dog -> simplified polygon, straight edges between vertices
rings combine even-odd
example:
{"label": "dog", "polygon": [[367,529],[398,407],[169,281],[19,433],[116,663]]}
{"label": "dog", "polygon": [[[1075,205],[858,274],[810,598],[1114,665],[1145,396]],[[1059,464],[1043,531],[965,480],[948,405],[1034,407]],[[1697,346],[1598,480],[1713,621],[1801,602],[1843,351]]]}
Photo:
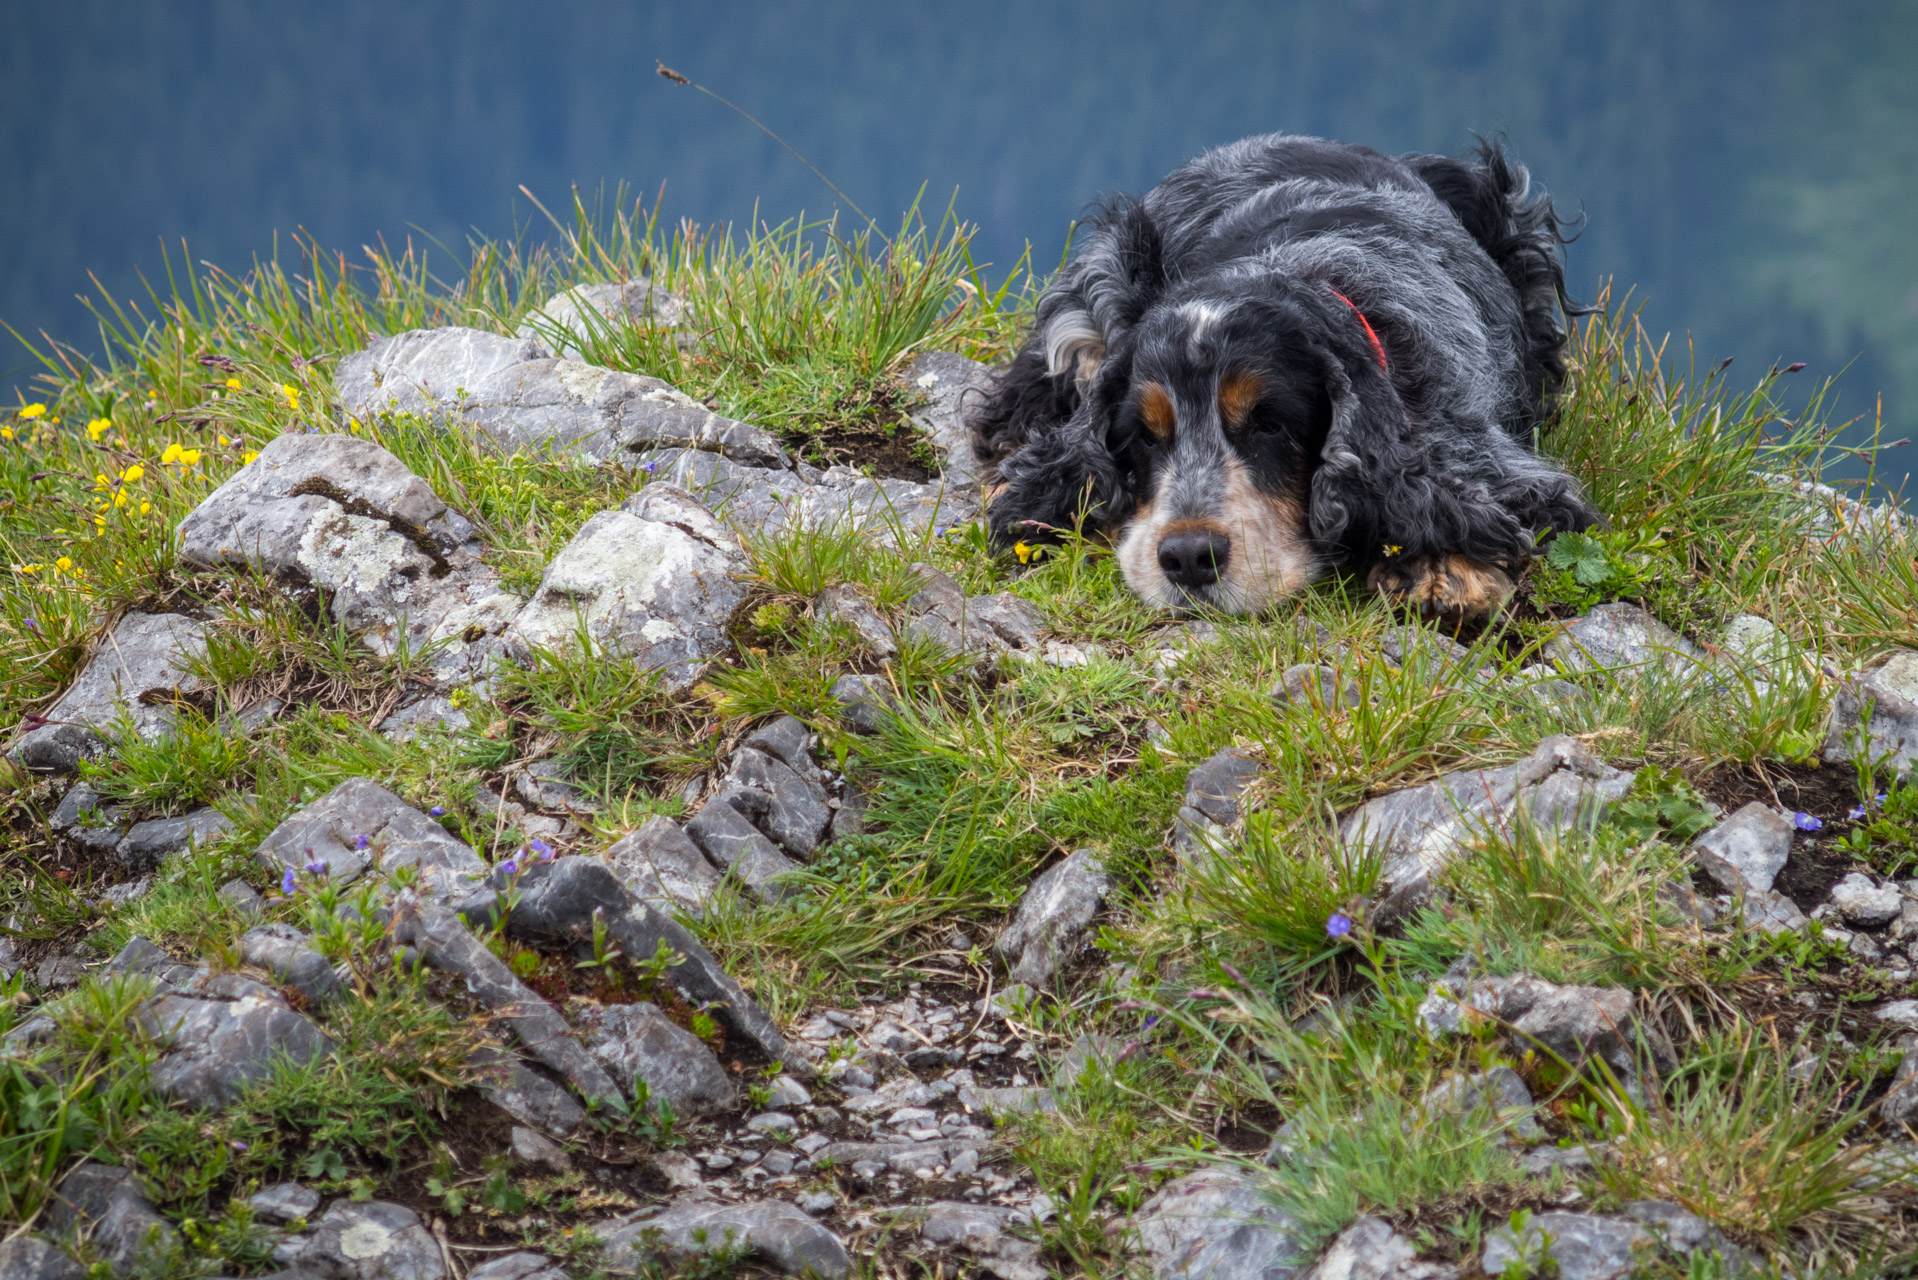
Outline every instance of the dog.
{"label": "dog", "polygon": [[1038,303],[1034,327],[1011,361],[964,409],[971,442],[985,477],[989,523],[997,545],[1044,542],[1076,528],[1111,541],[1127,584],[1145,601],[1185,612],[1257,613],[1335,568],[1365,572],[1369,587],[1425,616],[1459,625],[1500,609],[1544,533],[1588,528],[1600,519],[1569,476],[1530,447],[1564,381],[1565,320],[1575,310],[1564,288],[1562,222],[1497,142],[1482,143],[1470,157],[1388,156],[1368,148],[1301,136],[1268,135],[1216,148],[1176,170],[1142,198],[1107,201]]}

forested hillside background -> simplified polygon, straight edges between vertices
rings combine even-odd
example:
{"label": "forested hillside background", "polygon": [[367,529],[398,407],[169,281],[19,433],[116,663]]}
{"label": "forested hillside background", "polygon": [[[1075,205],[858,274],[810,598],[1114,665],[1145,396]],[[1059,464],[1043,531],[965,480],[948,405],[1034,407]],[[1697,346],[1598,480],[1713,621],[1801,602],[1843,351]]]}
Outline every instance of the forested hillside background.
{"label": "forested hillside background", "polygon": [[[1098,192],[1141,188],[1196,150],[1255,131],[1302,130],[1399,150],[1462,150],[1478,132],[1501,131],[1565,207],[1588,220],[1570,259],[1576,289],[1589,298],[1605,277],[1636,288],[1651,327],[1695,334],[1701,365],[1733,355],[1753,378],[1773,361],[1808,360],[1801,385],[1842,368],[1839,417],[1870,417],[1882,392],[1889,439],[1918,429],[1918,75],[1918,4],[1752,0],[1585,0],[1548,6],[1480,0],[1139,4],[627,4],[345,0],[330,4],[7,2],[0,23],[0,321],[89,347],[88,271],[119,295],[161,270],[160,241],[187,242],[193,256],[237,268],[298,228],[349,252],[377,236],[461,245],[467,234],[544,234],[519,184],[553,205],[572,187],[664,191],[667,215],[707,221],[826,213],[834,197],[812,174],[733,112],[653,74],[659,58],[763,119],[883,223],[918,192],[979,224],[978,255],[1006,267],[1030,240],[1039,262],[1055,262],[1073,216]],[[7,338],[0,386],[30,373],[25,352]],[[1881,470],[1902,476],[1918,453],[1903,448]]]}

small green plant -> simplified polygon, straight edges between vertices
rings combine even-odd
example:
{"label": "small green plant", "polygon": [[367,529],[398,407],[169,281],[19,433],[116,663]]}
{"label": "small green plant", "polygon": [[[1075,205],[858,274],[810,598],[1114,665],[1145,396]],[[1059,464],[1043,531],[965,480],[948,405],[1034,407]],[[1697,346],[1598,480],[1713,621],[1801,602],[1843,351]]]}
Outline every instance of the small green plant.
{"label": "small green plant", "polygon": [[[610,979],[618,976],[612,966],[621,958],[621,951],[618,945],[610,936],[603,908],[595,907],[592,917],[592,958],[576,962],[576,967],[582,970],[598,969]],[[665,945],[662,939],[661,946]]]}
{"label": "small green plant", "polygon": [[1702,794],[1677,771],[1655,766],[1648,766],[1639,770],[1627,795],[1614,805],[1608,816],[1609,823],[1635,840],[1662,838],[1677,846],[1688,845],[1716,822]]}
{"label": "small green plant", "polygon": [[1532,1211],[1528,1209],[1513,1210],[1505,1229],[1513,1246],[1513,1255],[1501,1274],[1516,1280],[1549,1280],[1559,1274],[1558,1259],[1550,1252],[1555,1239],[1552,1234],[1534,1225]]}
{"label": "small green plant", "polygon": [[1542,603],[1560,603],[1582,611],[1605,600],[1640,596],[1666,566],[1666,542],[1656,534],[1635,528],[1560,533],[1548,544],[1543,561],[1533,581],[1534,596]]}

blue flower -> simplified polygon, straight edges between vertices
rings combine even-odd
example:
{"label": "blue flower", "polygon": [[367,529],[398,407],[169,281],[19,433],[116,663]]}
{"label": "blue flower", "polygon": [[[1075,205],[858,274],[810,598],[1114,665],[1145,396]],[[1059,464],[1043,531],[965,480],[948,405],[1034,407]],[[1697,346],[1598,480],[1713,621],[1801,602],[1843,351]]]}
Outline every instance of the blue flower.
{"label": "blue flower", "polygon": [[944,525],[935,525],[932,531],[934,538],[943,538],[948,531]]}
{"label": "blue flower", "polygon": [[437,818],[445,815],[446,809],[442,806],[436,805],[431,807],[429,811],[430,815]]}
{"label": "blue flower", "polygon": [[1802,811],[1797,811],[1792,816],[1792,821],[1798,830],[1806,832],[1814,832],[1820,830],[1824,824],[1821,819]]}
{"label": "blue flower", "polygon": [[312,858],[304,865],[304,870],[311,875],[322,876],[327,874],[329,865],[325,859]]}
{"label": "blue flower", "polygon": [[656,471],[658,464],[656,461],[650,461],[640,464],[639,469],[642,472],[649,475]]}
{"label": "blue flower", "polygon": [[1352,921],[1345,913],[1335,912],[1328,919],[1326,923],[1326,930],[1329,936],[1335,939],[1344,938],[1351,932],[1353,925]]}
{"label": "blue flower", "polygon": [[40,631],[40,625],[35,618],[30,616],[23,618],[23,623],[28,630],[36,632]]}
{"label": "blue flower", "polygon": [[520,868],[519,864],[516,858],[510,858],[500,865],[500,869],[505,873],[510,876],[519,874]]}
{"label": "blue flower", "polygon": [[297,892],[297,872],[290,866],[285,869],[281,882],[281,891],[290,894]]}
{"label": "blue flower", "polygon": [[364,834],[355,834],[352,838],[352,845],[355,850],[364,850],[370,847],[370,838]]}
{"label": "blue flower", "polygon": [[1866,815],[1867,811],[1865,806],[1861,804],[1853,808],[1848,814],[1848,818],[1853,821],[1858,821],[1863,819]]}
{"label": "blue flower", "polygon": [[551,861],[554,855],[554,847],[541,839],[535,838],[529,842],[529,849],[543,861]]}

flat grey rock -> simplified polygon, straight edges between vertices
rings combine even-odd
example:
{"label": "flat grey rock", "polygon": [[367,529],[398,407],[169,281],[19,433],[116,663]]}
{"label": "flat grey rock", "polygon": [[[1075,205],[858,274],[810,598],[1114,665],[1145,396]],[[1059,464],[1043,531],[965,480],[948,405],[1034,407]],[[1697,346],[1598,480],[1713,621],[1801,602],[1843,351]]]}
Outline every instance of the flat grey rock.
{"label": "flat grey rock", "polygon": [[335,1201],[311,1227],[304,1246],[294,1260],[294,1269],[351,1280],[446,1280],[446,1266],[438,1243],[412,1210],[387,1201],[355,1202],[343,1199]]}
{"label": "flat grey rock", "polygon": [[258,891],[242,879],[235,878],[223,884],[217,895],[220,900],[244,919],[257,919],[265,913],[265,903]]}
{"label": "flat grey rock", "polygon": [[844,465],[821,470],[800,463],[789,469],[741,462],[710,451],[673,447],[652,452],[640,463],[653,477],[682,487],[710,506],[724,523],[741,532],[761,535],[797,528],[861,532],[881,542],[895,541],[895,530],[913,534],[932,526],[961,524],[978,513],[976,486],[867,476]]}
{"label": "flat grey rock", "polygon": [[925,404],[908,412],[912,420],[931,441],[944,461],[944,478],[954,486],[977,486],[980,473],[962,411],[969,392],[973,399],[989,385],[992,369],[984,364],[950,352],[929,352],[916,357],[900,375],[902,383],[928,397]]}
{"label": "flat grey rock", "polygon": [[794,770],[808,786],[823,795],[824,778],[812,754],[812,732],[804,722],[791,715],[779,717],[756,728],[741,742],[741,746],[761,751],[779,760]]}
{"label": "flat grey rock", "polygon": [[627,1095],[585,1050],[566,1022],[552,1006],[526,986],[453,912],[433,904],[402,896],[390,929],[394,942],[415,947],[428,966],[461,978],[469,994],[502,1024],[509,1027],[530,1056],[555,1071],[584,1098],[623,1107]]}
{"label": "flat grey rock", "polygon": [[1650,1020],[1639,1020],[1633,994],[1626,989],[1555,984],[1526,974],[1507,977],[1485,977],[1461,980],[1441,979],[1417,1011],[1420,1024],[1434,1034],[1467,1034],[1489,1024],[1509,1025],[1525,1041],[1535,1041],[1574,1065],[1596,1055],[1622,1073],[1635,1073],[1641,1060],[1660,1072],[1671,1065],[1671,1048]]}
{"label": "flat grey rock", "polygon": [[166,695],[198,693],[206,683],[187,669],[206,654],[204,624],[179,615],[129,612],[96,645],[75,681],[45,714],[46,722],[28,731],[13,750],[14,758],[35,772],[72,772],[82,759],[97,753],[103,745],[97,731],[127,716],[145,741],[157,741],[174,720],[170,708],[147,701],[165,702]]}
{"label": "flat grey rock", "polygon": [[[662,941],[683,959],[665,971],[664,979],[693,1003],[711,1006],[715,1017],[769,1058],[782,1061],[797,1074],[809,1068],[807,1051],[786,1041],[770,1017],[724,970],[698,939],[664,912],[631,896],[605,865],[588,858],[573,856],[531,867],[522,875],[508,921],[509,930],[527,938],[590,946],[595,909],[602,913],[608,932],[628,957],[652,957]],[[490,908],[476,901],[465,908],[470,920],[489,922],[498,907],[496,893]]]}
{"label": "flat grey rock", "polygon": [[653,1004],[641,1003],[592,1007],[580,1016],[580,1034],[587,1050],[630,1097],[634,1080],[644,1080],[652,1099],[667,1102],[680,1117],[692,1117],[732,1107],[737,1093],[729,1076],[708,1047],[688,1031],[675,1024]]}
{"label": "flat grey rock", "polygon": [[1653,1237],[1638,1223],[1627,1217],[1556,1212],[1533,1213],[1521,1238],[1501,1224],[1488,1233],[1480,1264],[1485,1273],[1498,1276],[1523,1260],[1535,1261],[1548,1257],[1556,1264],[1558,1280],[1617,1280],[1632,1273],[1642,1255],[1656,1245]]}
{"label": "flat grey rock", "polygon": [[1237,1173],[1211,1168],[1167,1182],[1139,1211],[1134,1220],[1141,1248],[1148,1257],[1155,1280],[1287,1280],[1303,1268],[1304,1259],[1298,1256],[1297,1224],[1262,1195],[1253,1183]]}
{"label": "flat grey rock", "polygon": [[1732,1273],[1737,1274],[1740,1264],[1746,1261],[1746,1255],[1721,1231],[1706,1220],[1675,1203],[1652,1200],[1636,1200],[1620,1205],[1620,1213],[1648,1228],[1664,1248],[1680,1256],[1699,1251],[1714,1252],[1733,1264]]}
{"label": "flat grey rock", "polygon": [[576,286],[562,291],[528,314],[517,328],[515,337],[534,340],[564,360],[585,361],[581,346],[617,337],[625,330],[636,327],[674,331],[691,319],[687,301],[644,276],[627,281]]}
{"label": "flat grey rock", "polygon": [[920,1238],[930,1244],[959,1247],[974,1251],[992,1250],[1002,1238],[1012,1210],[1002,1206],[949,1201],[936,1201],[926,1207],[920,1230]]}
{"label": "flat grey rock", "polygon": [[[158,1214],[136,1177],[129,1169],[88,1161],[64,1177],[50,1200],[47,1225],[55,1234],[85,1233],[116,1276],[133,1272],[159,1272],[182,1248],[177,1230]],[[57,1268],[57,1262],[42,1255],[36,1261]]]}
{"label": "flat grey rock", "polygon": [[1454,1280],[1460,1269],[1456,1264],[1420,1259],[1412,1242],[1400,1235],[1383,1219],[1369,1215],[1358,1218],[1330,1244],[1303,1280]]}
{"label": "flat grey rock", "polygon": [[268,1187],[250,1197],[247,1202],[257,1220],[277,1225],[308,1218],[320,1207],[321,1194],[296,1182],[282,1182]]}
{"label": "flat grey rock", "polygon": [[823,789],[816,783],[810,783],[784,761],[747,745],[735,752],[725,781],[759,791],[771,798],[765,814],[756,824],[790,856],[801,859],[808,858],[825,838],[832,816]]}
{"label": "flat grey rock", "polygon": [[1860,928],[1877,928],[1888,924],[1903,913],[1904,897],[1898,887],[1890,882],[1880,886],[1871,877],[1852,871],[1830,889],[1830,900],[1848,924]]}
{"label": "flat grey rock", "polygon": [[49,819],[49,826],[56,832],[64,832],[76,826],[90,823],[97,824],[107,804],[103,796],[88,783],[82,780],[69,788]]}
{"label": "flat grey rock", "polygon": [[281,823],[257,848],[255,858],[277,876],[290,869],[304,880],[308,864],[325,864],[327,877],[335,885],[351,884],[372,868],[387,876],[404,867],[417,871],[414,891],[434,902],[455,901],[474,891],[489,871],[477,854],[440,824],[371,779],[360,777],[346,780]]}
{"label": "flat grey rock", "polygon": [[323,589],[333,617],[382,655],[439,644],[432,663],[437,676],[446,681],[472,679],[497,650],[497,638],[521,605],[517,597],[499,590],[496,574],[482,562],[472,526],[392,454],[370,440],[350,435],[292,433],[278,437],[199,505],[178,527],[179,553],[191,565],[260,571],[282,582]]}
{"label": "flat grey rock", "polygon": [[766,813],[770,798],[756,789],[733,784],[713,796],[685,825],[686,834],[702,849],[714,865],[725,869],[754,899],[774,903],[804,892],[787,878],[800,867],[786,857],[747,815],[751,811]]}
{"label": "flat grey rock", "polygon": [[471,720],[466,711],[455,705],[449,697],[440,693],[430,693],[395,710],[379,723],[377,730],[383,737],[396,742],[411,742],[423,732],[458,732],[471,728]]}
{"label": "flat grey rock", "polygon": [[1870,707],[1869,750],[1874,762],[1889,756],[1889,768],[1902,775],[1908,773],[1918,761],[1918,651],[1902,648],[1842,685],[1835,696],[1831,725],[1824,749],[1824,758],[1830,763],[1851,762],[1856,738],[1866,710]]}
{"label": "flat grey rock", "polygon": [[468,1056],[467,1067],[482,1095],[512,1118],[541,1132],[559,1137],[571,1136],[585,1121],[586,1111],[564,1087],[529,1067],[513,1053],[492,1045],[484,1045]]}
{"label": "flat grey rock", "polygon": [[839,678],[833,685],[831,692],[835,702],[839,705],[841,717],[847,726],[858,732],[875,734],[882,731],[893,721],[898,703],[889,683],[880,676],[849,674]]}
{"label": "flat grey rock", "polygon": [[794,1276],[815,1275],[821,1280],[840,1280],[851,1272],[852,1262],[842,1243],[833,1233],[791,1203],[773,1200],[727,1205],[694,1200],[639,1211],[594,1228],[603,1241],[600,1258],[611,1268],[627,1271],[649,1260],[685,1262],[725,1247],[743,1249]]}
{"label": "flat grey rock", "polygon": [[1262,767],[1257,760],[1235,748],[1227,748],[1213,755],[1190,771],[1185,785],[1185,806],[1195,810],[1209,820],[1223,826],[1230,826],[1240,818],[1239,798],[1261,772]]}
{"label": "flat grey rock", "polygon": [[836,623],[846,628],[868,652],[881,661],[890,661],[899,652],[892,628],[882,614],[848,583],[825,588],[814,600],[814,617],[822,622]]}
{"label": "flat grey rock", "polygon": [[266,923],[248,930],[240,939],[240,952],[243,963],[271,973],[277,980],[300,991],[315,1006],[327,1003],[345,993],[346,988],[324,956],[313,947],[311,938],[288,923]]}
{"label": "flat grey rock", "polygon": [[1283,672],[1279,683],[1270,693],[1271,700],[1280,707],[1294,706],[1312,709],[1333,710],[1356,707],[1361,699],[1357,687],[1343,682],[1336,669],[1322,664],[1302,663],[1288,668]]}
{"label": "flat grey rock", "polygon": [[86,1270],[51,1242],[38,1236],[20,1236],[0,1242],[0,1280],[82,1280]]}
{"label": "flat grey rock", "polygon": [[1061,965],[1075,954],[1112,884],[1097,851],[1082,848],[1033,880],[996,944],[1015,981],[1034,986],[1049,985]]}
{"label": "flat grey rock", "polygon": [[517,1251],[492,1257],[474,1267],[466,1273],[466,1280],[562,1280],[566,1273],[554,1266],[546,1254],[534,1251]]}
{"label": "flat grey rock", "polygon": [[1772,935],[1803,930],[1810,921],[1791,899],[1773,889],[1761,894],[1746,894],[1743,905],[1744,920],[1748,926]]}
{"label": "flat grey rock", "polygon": [[708,903],[721,884],[722,874],[674,821],[657,814],[638,829],[621,838],[600,855],[624,887],[636,898],[666,910],[680,911],[694,920],[701,919]]}
{"label": "flat grey rock", "polygon": [[1629,788],[1635,774],[1609,767],[1574,737],[1556,736],[1545,739],[1528,758],[1496,769],[1470,770],[1447,774],[1433,782],[1372,799],[1346,815],[1339,827],[1340,842],[1349,848],[1373,848],[1383,858],[1374,919],[1387,923],[1415,909],[1428,898],[1433,876],[1474,841],[1509,829],[1521,815],[1542,833],[1553,834],[1596,823]]}
{"label": "flat grey rock", "polygon": [[174,818],[154,819],[134,824],[115,848],[115,855],[122,864],[134,870],[150,870],[168,855],[188,849],[203,847],[226,833],[234,825],[227,817],[212,807],[204,807]]}
{"label": "flat grey rock", "polygon": [[1789,856],[1794,829],[1789,819],[1767,805],[1753,800],[1701,836],[1694,842],[1694,857],[1704,871],[1726,892],[1762,894],[1769,890]]}
{"label": "flat grey rock", "polygon": [[1595,606],[1582,617],[1566,623],[1545,646],[1545,655],[1569,671],[1658,668],[1679,675],[1695,669],[1705,660],[1701,649],[1655,619],[1639,605],[1620,602]]}
{"label": "flat grey rock", "polygon": [[642,489],[618,509],[595,514],[547,566],[540,588],[506,633],[509,650],[523,652],[535,647],[561,651],[576,646],[582,635],[598,646],[658,672],[664,690],[675,693],[691,686],[707,662],[729,647],[728,625],[747,594],[736,578],[745,563],[737,542],[685,490],[655,482]]}
{"label": "flat grey rock", "polygon": [[1918,1123],[1918,1034],[1907,1032],[1898,1038],[1897,1045],[1902,1055],[1889,1088],[1879,1105],[1880,1114],[1893,1131],[1907,1130]]}
{"label": "flat grey rock", "polygon": [[239,975],[206,973],[182,987],[166,991],[143,1003],[136,1014],[143,1031],[154,1039],[160,1051],[150,1070],[152,1082],[157,1093],[187,1105],[223,1110],[249,1088],[268,1077],[280,1060],[304,1063],[332,1052],[332,1042],[310,1021],[269,988]]}
{"label": "flat grey rock", "polygon": [[505,337],[473,329],[446,327],[372,338],[365,350],[341,358],[334,382],[344,416],[369,419],[382,413],[407,413],[475,427],[502,452],[554,452],[631,466],[647,451],[670,447],[713,452],[753,466],[783,467],[785,456],[771,436],[759,428],[719,416],[661,380],[552,357],[537,339]]}
{"label": "flat grey rock", "polygon": [[1484,1116],[1490,1126],[1504,1126],[1514,1138],[1527,1142],[1541,1142],[1546,1136],[1533,1111],[1534,1101],[1522,1078],[1511,1067],[1500,1065],[1480,1073],[1454,1075],[1428,1091],[1419,1102],[1418,1114],[1425,1117],[1444,1115]]}

